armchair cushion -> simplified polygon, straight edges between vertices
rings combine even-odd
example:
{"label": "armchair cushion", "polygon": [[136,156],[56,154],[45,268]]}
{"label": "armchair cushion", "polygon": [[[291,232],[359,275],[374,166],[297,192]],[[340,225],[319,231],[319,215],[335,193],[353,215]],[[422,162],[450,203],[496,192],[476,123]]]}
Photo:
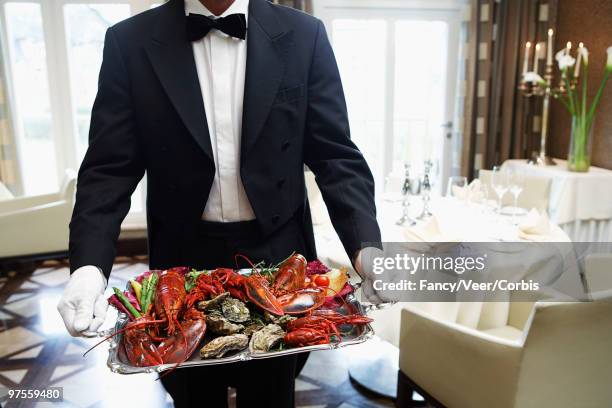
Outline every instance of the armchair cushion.
{"label": "armchair cushion", "polygon": [[520,341],[523,336],[523,331],[511,326],[505,326],[484,330],[482,331],[485,333],[502,338],[512,341]]}

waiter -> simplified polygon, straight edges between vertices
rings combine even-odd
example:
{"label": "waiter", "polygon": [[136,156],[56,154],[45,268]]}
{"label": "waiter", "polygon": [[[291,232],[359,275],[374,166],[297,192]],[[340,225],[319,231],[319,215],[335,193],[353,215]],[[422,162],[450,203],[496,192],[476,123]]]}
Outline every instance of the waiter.
{"label": "waiter", "polygon": [[[262,0],[171,0],[165,4],[121,22],[107,30],[97,96],[93,106],[88,150],[79,172],[76,201],[70,228],[70,261],[72,274],[58,307],[68,331],[75,336],[86,330],[97,330],[104,320],[107,302],[103,294],[112,267],[121,223],[129,210],[131,194],[147,172],[147,209],[150,268],[159,270],[184,264],[196,268],[235,267],[234,255],[242,252],[254,261],[278,262],[296,250],[310,259],[316,258],[312,225],[304,182],[304,163],[313,171],[335,228],[350,258],[355,261],[363,243],[381,241],[375,213],[373,177],[362,155],[350,139],[346,107],[336,62],[322,23],[307,14]],[[236,387],[238,406],[293,407],[296,358],[291,356],[236,364],[176,370],[161,380],[178,407],[226,407],[228,386]]]}

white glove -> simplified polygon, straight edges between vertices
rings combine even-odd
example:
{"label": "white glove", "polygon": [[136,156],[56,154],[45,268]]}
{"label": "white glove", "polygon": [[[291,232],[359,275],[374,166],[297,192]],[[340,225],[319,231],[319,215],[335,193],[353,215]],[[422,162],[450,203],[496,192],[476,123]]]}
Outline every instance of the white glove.
{"label": "white glove", "polygon": [[362,278],[362,286],[361,284],[362,294],[361,298],[365,301],[375,304],[385,303],[394,300],[385,299],[380,296],[381,295],[374,290],[374,285],[373,281],[378,278],[376,274],[373,273],[371,261],[376,256],[383,256],[383,251],[376,247],[367,247],[360,249],[354,261],[354,266],[357,273]]}
{"label": "white glove", "polygon": [[106,286],[106,279],[99,268],[89,265],[79,268],[73,272],[60,300],[57,306],[59,312],[69,333],[75,337],[80,336],[82,331],[96,331],[103,323],[105,319],[108,303],[104,295],[104,291]]}

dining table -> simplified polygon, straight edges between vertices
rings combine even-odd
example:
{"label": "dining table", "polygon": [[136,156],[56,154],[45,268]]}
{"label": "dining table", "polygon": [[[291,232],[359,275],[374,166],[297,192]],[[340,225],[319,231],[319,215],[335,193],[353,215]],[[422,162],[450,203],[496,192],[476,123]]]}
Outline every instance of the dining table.
{"label": "dining table", "polygon": [[[477,203],[452,197],[433,196],[429,203],[432,216],[422,218],[424,203],[420,196],[408,197],[407,201],[399,194],[385,194],[377,205],[377,218],[379,222],[383,244],[417,241],[462,242],[484,243],[493,242],[530,242],[529,235],[521,234],[521,225],[533,214],[529,213],[519,216],[503,215],[496,212],[494,202],[485,200]],[[407,302],[395,302],[379,305],[372,310],[370,316],[375,320],[372,324],[376,335],[373,340],[347,350],[350,354],[349,374],[354,381],[369,390],[383,396],[394,398],[396,394],[399,351],[400,315]],[[330,222],[315,224],[315,237],[319,260],[332,267],[350,267],[351,264]],[[571,241],[567,233],[553,222],[543,218],[547,223],[547,229],[535,238],[540,242],[554,242],[566,249]],[[508,308],[506,303],[488,303],[487,307],[500,309],[493,314],[503,321]],[[517,274],[526,268],[526,263],[538,261],[522,259],[519,252],[515,258]],[[399,226],[397,221],[406,213],[410,219]],[[581,285],[579,281],[574,279],[566,285],[572,286]],[[361,280],[352,272],[352,281]],[[435,229],[430,227],[435,221]]]}
{"label": "dining table", "polygon": [[548,194],[548,206],[547,210],[551,219],[563,229],[574,242],[612,242],[612,170],[593,166],[586,172],[575,172],[568,169],[567,161],[555,157],[553,165],[545,166],[533,165],[524,160],[515,159],[504,161],[502,168],[522,173],[529,176],[542,178],[550,180],[550,190]]}
{"label": "dining table", "polygon": [[[529,242],[519,237],[520,224],[527,217],[528,213],[516,216],[499,214],[495,211],[495,202],[490,200],[479,203],[471,203],[456,198],[439,196],[433,196],[430,202],[430,207],[434,217],[438,220],[448,238],[465,242],[501,242],[506,241]],[[406,233],[411,223],[397,224],[404,211],[403,200],[400,194],[385,194],[377,204],[377,218],[381,231],[382,242],[405,242],[410,240]],[[324,263],[332,267],[351,267],[351,263],[338,237],[328,216],[319,216],[319,222],[314,223],[315,238],[318,258]],[[409,202],[407,214],[415,222],[415,226],[423,225],[430,219],[418,217],[423,211],[423,200],[418,196],[411,196]],[[551,220],[549,224],[549,231],[542,239],[549,242],[571,242],[570,236]],[[312,209],[313,212],[326,212],[326,208]],[[320,202],[320,206],[324,207],[324,203]]]}

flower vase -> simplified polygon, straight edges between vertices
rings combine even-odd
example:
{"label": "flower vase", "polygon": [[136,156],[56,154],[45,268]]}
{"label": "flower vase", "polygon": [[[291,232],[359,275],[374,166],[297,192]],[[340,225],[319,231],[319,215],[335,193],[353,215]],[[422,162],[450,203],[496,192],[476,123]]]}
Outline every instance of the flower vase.
{"label": "flower vase", "polygon": [[589,121],[573,114],[572,119],[572,123],[570,143],[567,163],[569,171],[580,172],[588,172],[590,167],[591,159],[592,131],[593,125],[592,121]]}

